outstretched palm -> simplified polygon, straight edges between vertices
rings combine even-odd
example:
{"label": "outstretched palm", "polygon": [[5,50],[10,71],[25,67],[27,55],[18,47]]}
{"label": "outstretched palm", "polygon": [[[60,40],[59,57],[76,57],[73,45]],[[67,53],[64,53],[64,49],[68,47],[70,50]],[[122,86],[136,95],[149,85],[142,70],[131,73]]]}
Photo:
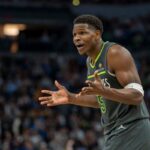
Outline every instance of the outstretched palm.
{"label": "outstretched palm", "polygon": [[45,94],[46,94],[50,95],[48,96],[39,97],[39,102],[40,100],[41,105],[54,106],[64,104],[68,104],[69,102],[69,92],[66,88],[61,85],[56,81],[55,80],[55,84],[58,89],[58,91],[42,90],[41,92]]}

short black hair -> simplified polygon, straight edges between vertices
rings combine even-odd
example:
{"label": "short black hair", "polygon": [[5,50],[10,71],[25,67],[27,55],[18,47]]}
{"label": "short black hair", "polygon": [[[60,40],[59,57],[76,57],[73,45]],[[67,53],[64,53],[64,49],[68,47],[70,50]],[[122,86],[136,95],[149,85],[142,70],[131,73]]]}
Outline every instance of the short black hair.
{"label": "short black hair", "polygon": [[74,19],[73,23],[76,24],[85,23],[92,26],[93,27],[97,30],[98,30],[102,31],[100,32],[103,33],[103,24],[101,20],[97,17],[93,15],[82,15],[78,16],[78,17]]}

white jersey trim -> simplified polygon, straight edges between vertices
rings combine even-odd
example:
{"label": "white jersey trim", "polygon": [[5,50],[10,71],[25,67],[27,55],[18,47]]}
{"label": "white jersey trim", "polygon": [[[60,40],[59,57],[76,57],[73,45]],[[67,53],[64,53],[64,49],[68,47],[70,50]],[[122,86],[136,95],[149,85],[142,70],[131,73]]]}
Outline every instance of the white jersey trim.
{"label": "white jersey trim", "polygon": [[116,77],[116,75],[112,73],[108,70],[107,72],[111,75],[111,76]]}

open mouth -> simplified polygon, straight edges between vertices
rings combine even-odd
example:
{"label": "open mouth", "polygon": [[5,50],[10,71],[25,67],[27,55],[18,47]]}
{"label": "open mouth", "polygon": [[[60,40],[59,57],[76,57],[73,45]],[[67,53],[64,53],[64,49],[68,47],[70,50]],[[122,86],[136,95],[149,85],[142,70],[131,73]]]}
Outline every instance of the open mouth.
{"label": "open mouth", "polygon": [[75,46],[78,47],[76,48],[80,50],[83,49],[84,45],[85,44],[79,44]]}

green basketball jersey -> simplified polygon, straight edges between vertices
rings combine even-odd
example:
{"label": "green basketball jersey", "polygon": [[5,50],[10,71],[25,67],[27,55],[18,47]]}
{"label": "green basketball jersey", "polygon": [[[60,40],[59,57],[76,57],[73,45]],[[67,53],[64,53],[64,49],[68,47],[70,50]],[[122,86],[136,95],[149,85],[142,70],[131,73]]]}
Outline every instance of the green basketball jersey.
{"label": "green basketball jersey", "polygon": [[[124,104],[117,102],[111,101],[113,100],[105,99],[104,97],[98,96],[98,101],[100,105],[101,113],[101,123],[105,130],[105,134],[109,133],[109,132],[120,125],[124,124],[140,119],[149,118],[149,114],[145,105],[144,101],[139,105],[130,105]],[[108,69],[106,60],[107,52],[110,47],[116,43],[106,42],[104,42],[100,51],[95,61],[95,63],[93,66],[89,57],[87,59],[87,78],[88,80],[92,80],[94,79],[94,75],[92,74],[96,71],[94,70],[99,70],[98,75],[101,77],[103,85],[112,88],[121,89],[123,88],[118,81],[114,74],[110,73]]]}

